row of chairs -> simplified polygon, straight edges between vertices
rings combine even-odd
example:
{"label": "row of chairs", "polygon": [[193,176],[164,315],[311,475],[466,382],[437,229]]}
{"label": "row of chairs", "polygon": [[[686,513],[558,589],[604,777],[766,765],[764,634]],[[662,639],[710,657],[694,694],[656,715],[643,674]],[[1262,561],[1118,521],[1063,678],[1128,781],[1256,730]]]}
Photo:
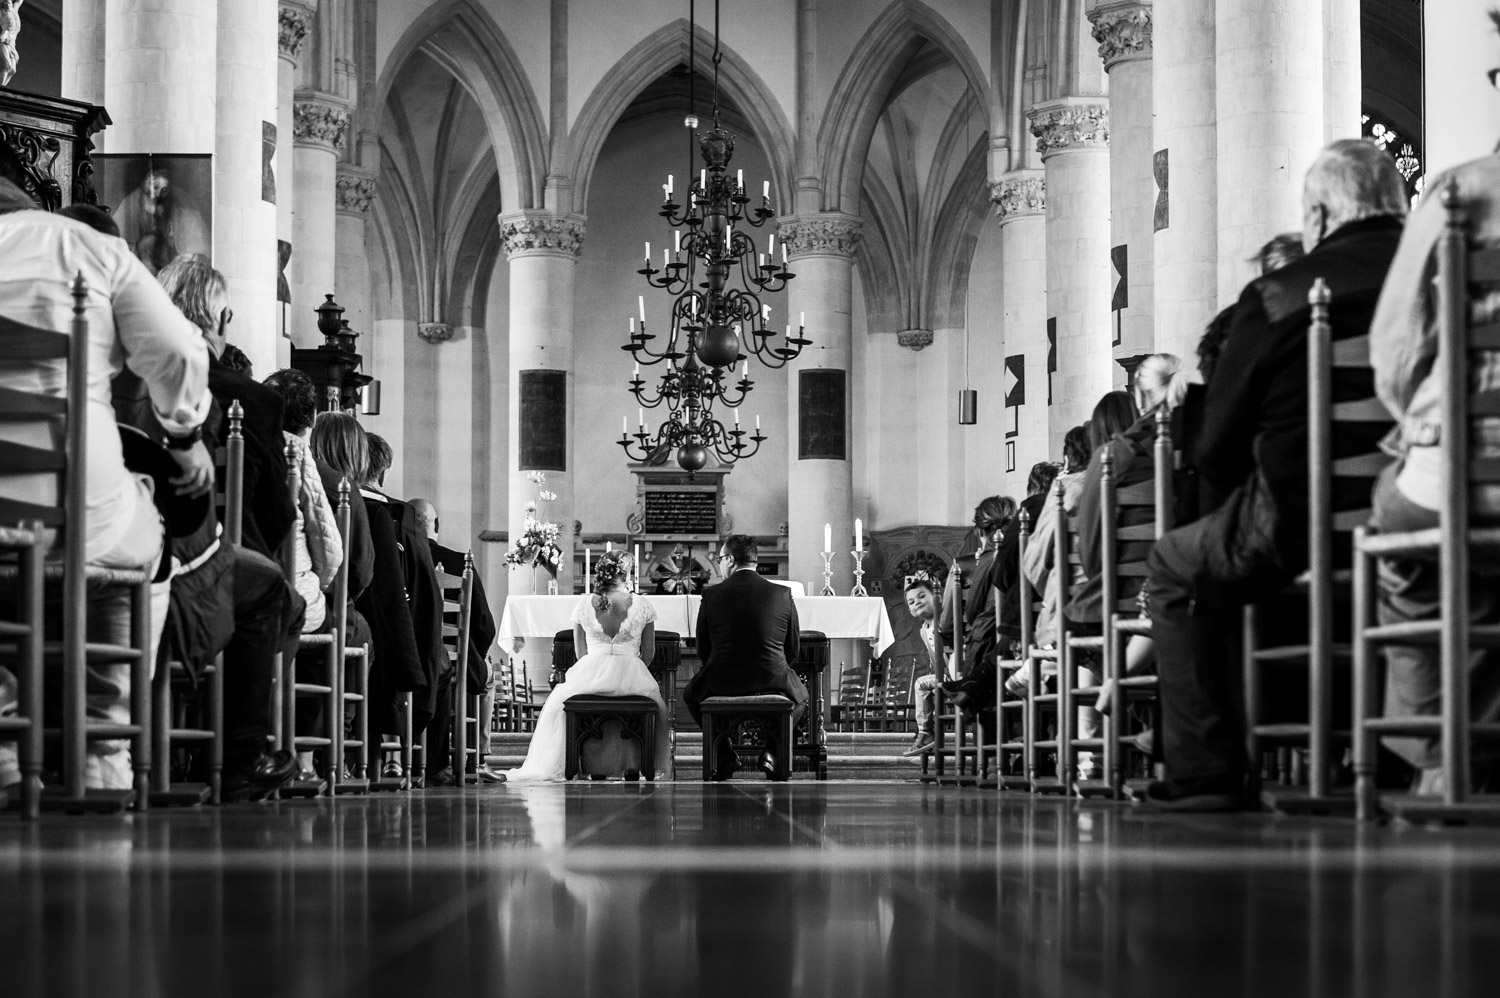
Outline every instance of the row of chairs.
{"label": "row of chairs", "polygon": [[523,668],[518,668],[514,659],[506,655],[504,662],[496,666],[493,706],[491,713],[491,730],[497,732],[529,732],[534,730],[541,706],[536,698],[532,682]]}
{"label": "row of chairs", "polygon": [[838,700],[830,706],[830,721],[839,731],[880,732],[908,732],[915,721],[914,686],[918,671],[918,660],[916,656],[891,660],[877,677],[874,659],[861,666],[855,664],[844,668],[841,674]]}
{"label": "row of chairs", "polygon": [[[1471,454],[1477,420],[1500,418],[1500,392],[1475,372],[1500,349],[1500,322],[1475,293],[1500,301],[1500,249],[1469,249],[1464,208],[1452,186],[1442,192],[1448,217],[1437,260],[1439,348],[1434,373],[1444,381],[1442,506],[1439,529],[1384,536],[1369,525],[1372,485],[1390,459],[1375,446],[1392,422],[1373,392],[1368,337],[1334,340],[1329,319],[1330,289],[1319,279],[1309,296],[1311,319],[1308,337],[1308,568],[1277,598],[1244,609],[1243,622],[1244,727],[1252,784],[1276,810],[1321,813],[1356,811],[1365,820],[1387,813],[1418,819],[1500,815],[1500,805],[1470,799],[1472,742],[1500,738],[1500,723],[1472,723],[1468,699],[1471,648],[1500,648],[1500,624],[1470,622],[1470,586],[1495,584],[1471,574],[1471,556],[1493,557],[1500,548],[1500,528],[1473,526],[1468,513],[1471,487],[1500,484],[1500,460]],[[1153,775],[1152,755],[1131,727],[1132,705],[1156,706],[1156,677],[1126,673],[1127,641],[1152,629],[1135,604],[1151,545],[1172,527],[1174,456],[1166,414],[1158,415],[1153,479],[1122,489],[1106,454],[1101,480],[1102,618],[1098,634],[1079,634],[1061,612],[1079,579],[1075,528],[1064,529],[1062,485],[1058,486],[1052,595],[1059,606],[1057,643],[1037,648],[1032,631],[1038,596],[1021,577],[1021,660],[999,662],[1003,674],[1046,661],[1056,669],[1056,690],[1046,690],[1035,673],[1023,696],[998,699],[994,740],[974,737],[963,717],[942,708],[935,779],[977,783],[989,762],[996,762],[995,786],[1039,792],[1122,797],[1133,777]],[[1417,644],[1438,647],[1442,673],[1442,710],[1435,716],[1389,719],[1378,716],[1383,669],[1378,647]],[[1441,619],[1402,624],[1377,625],[1375,558],[1398,557],[1435,561],[1441,580]],[[1442,801],[1377,793],[1378,738],[1393,735],[1440,738],[1444,779]],[[1284,692],[1304,683],[1306,709],[1300,717],[1268,717],[1265,690],[1273,683]],[[1110,708],[1095,736],[1078,732],[1077,707],[1107,689]],[[1349,724],[1339,724],[1337,683],[1346,668],[1352,690]],[[1077,780],[1080,756],[1088,751],[1102,758],[1097,779]],[[1354,794],[1335,789],[1341,759],[1352,759]],[[1099,661],[1096,679],[1080,678],[1080,660],[1085,654]],[[1023,558],[1031,527],[1022,515],[1020,552]],[[1160,716],[1148,709],[1141,724],[1155,730]],[[1149,523],[1125,513],[1150,507]]]}

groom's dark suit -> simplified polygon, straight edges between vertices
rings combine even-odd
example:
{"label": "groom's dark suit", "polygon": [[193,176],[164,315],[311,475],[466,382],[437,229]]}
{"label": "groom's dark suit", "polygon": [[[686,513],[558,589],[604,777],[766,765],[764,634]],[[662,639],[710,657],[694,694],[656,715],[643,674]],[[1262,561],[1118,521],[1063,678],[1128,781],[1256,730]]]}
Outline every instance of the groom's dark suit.
{"label": "groom's dark suit", "polygon": [[704,590],[696,627],[697,650],[703,665],[687,684],[682,696],[694,720],[701,724],[700,707],[703,700],[715,696],[783,695],[796,702],[796,717],[800,717],[807,703],[807,689],[789,665],[797,659],[799,647],[799,621],[790,589],[765,580],[752,570],[735,571],[724,582]]}

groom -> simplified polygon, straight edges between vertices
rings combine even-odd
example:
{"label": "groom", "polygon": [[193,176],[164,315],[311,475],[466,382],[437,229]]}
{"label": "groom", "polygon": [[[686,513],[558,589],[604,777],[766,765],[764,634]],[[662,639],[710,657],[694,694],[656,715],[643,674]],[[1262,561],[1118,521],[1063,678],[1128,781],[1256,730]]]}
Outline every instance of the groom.
{"label": "groom", "polygon": [[[701,725],[701,702],[710,697],[779,694],[795,702],[794,719],[800,718],[807,704],[807,689],[789,665],[796,660],[799,648],[799,620],[790,589],[763,579],[757,571],[758,553],[756,542],[749,536],[738,534],[726,538],[717,557],[726,581],[704,590],[696,627],[697,648],[702,666],[685,687],[683,697],[694,720]],[[715,761],[714,779],[728,779],[738,766],[733,748],[725,748]],[[791,745],[768,745],[760,766],[770,777],[775,771],[774,752],[790,752]]]}

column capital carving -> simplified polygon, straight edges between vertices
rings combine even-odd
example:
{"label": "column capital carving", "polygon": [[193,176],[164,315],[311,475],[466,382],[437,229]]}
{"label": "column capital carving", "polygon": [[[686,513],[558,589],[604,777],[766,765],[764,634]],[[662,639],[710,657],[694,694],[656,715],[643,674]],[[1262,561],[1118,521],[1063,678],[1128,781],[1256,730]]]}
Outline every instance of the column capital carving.
{"label": "column capital carving", "polygon": [[1117,63],[1151,58],[1153,46],[1153,16],[1150,4],[1134,0],[1124,2],[1106,3],[1089,12],[1088,16],[1092,24],[1092,35],[1099,44],[1099,54],[1107,71],[1111,70]]}
{"label": "column capital carving", "polygon": [[302,91],[295,94],[293,138],[296,145],[323,146],[336,153],[342,146],[350,116],[347,102],[335,95],[316,91]]}
{"label": "column capital carving", "polygon": [[862,221],[859,217],[836,212],[826,212],[799,216],[785,216],[778,222],[778,231],[786,247],[789,259],[807,256],[829,256],[852,257],[857,252],[861,237]]}
{"label": "column capital carving", "polygon": [[1109,140],[1109,111],[1107,97],[1071,97],[1034,105],[1029,112],[1031,134],[1037,139],[1037,150],[1043,160],[1058,153],[1078,150],[1107,148]]}
{"label": "column capital carving", "polygon": [[295,63],[310,32],[317,5],[317,0],[279,0],[279,50],[281,56]]}
{"label": "column capital carving", "polygon": [[1024,170],[1006,174],[990,184],[990,197],[995,206],[996,215],[1002,223],[1016,218],[1039,215],[1045,215],[1046,203],[1045,174],[1040,170]]}
{"label": "column capital carving", "polygon": [[897,334],[898,345],[916,352],[920,351],[934,342],[933,330],[921,329],[900,330]]}
{"label": "column capital carving", "polygon": [[507,258],[529,255],[546,255],[576,258],[580,255],[587,222],[583,216],[545,211],[529,210],[499,215],[499,221],[503,246]]}
{"label": "column capital carving", "polygon": [[376,189],[376,177],[373,172],[362,168],[345,165],[339,165],[336,182],[336,200],[337,208],[340,213],[360,216],[368,215],[374,200]]}
{"label": "column capital carving", "polygon": [[453,340],[454,332],[452,324],[437,322],[426,322],[417,324],[417,337],[430,344],[435,345]]}

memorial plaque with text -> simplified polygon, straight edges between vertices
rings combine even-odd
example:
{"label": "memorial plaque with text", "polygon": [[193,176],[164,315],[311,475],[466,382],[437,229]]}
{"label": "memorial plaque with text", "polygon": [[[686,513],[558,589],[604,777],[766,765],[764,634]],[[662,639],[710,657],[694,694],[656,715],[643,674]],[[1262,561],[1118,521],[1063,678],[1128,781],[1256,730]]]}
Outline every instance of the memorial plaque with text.
{"label": "memorial plaque with text", "polygon": [[718,535],[718,490],[655,490],[644,492],[644,533],[648,535]]}

